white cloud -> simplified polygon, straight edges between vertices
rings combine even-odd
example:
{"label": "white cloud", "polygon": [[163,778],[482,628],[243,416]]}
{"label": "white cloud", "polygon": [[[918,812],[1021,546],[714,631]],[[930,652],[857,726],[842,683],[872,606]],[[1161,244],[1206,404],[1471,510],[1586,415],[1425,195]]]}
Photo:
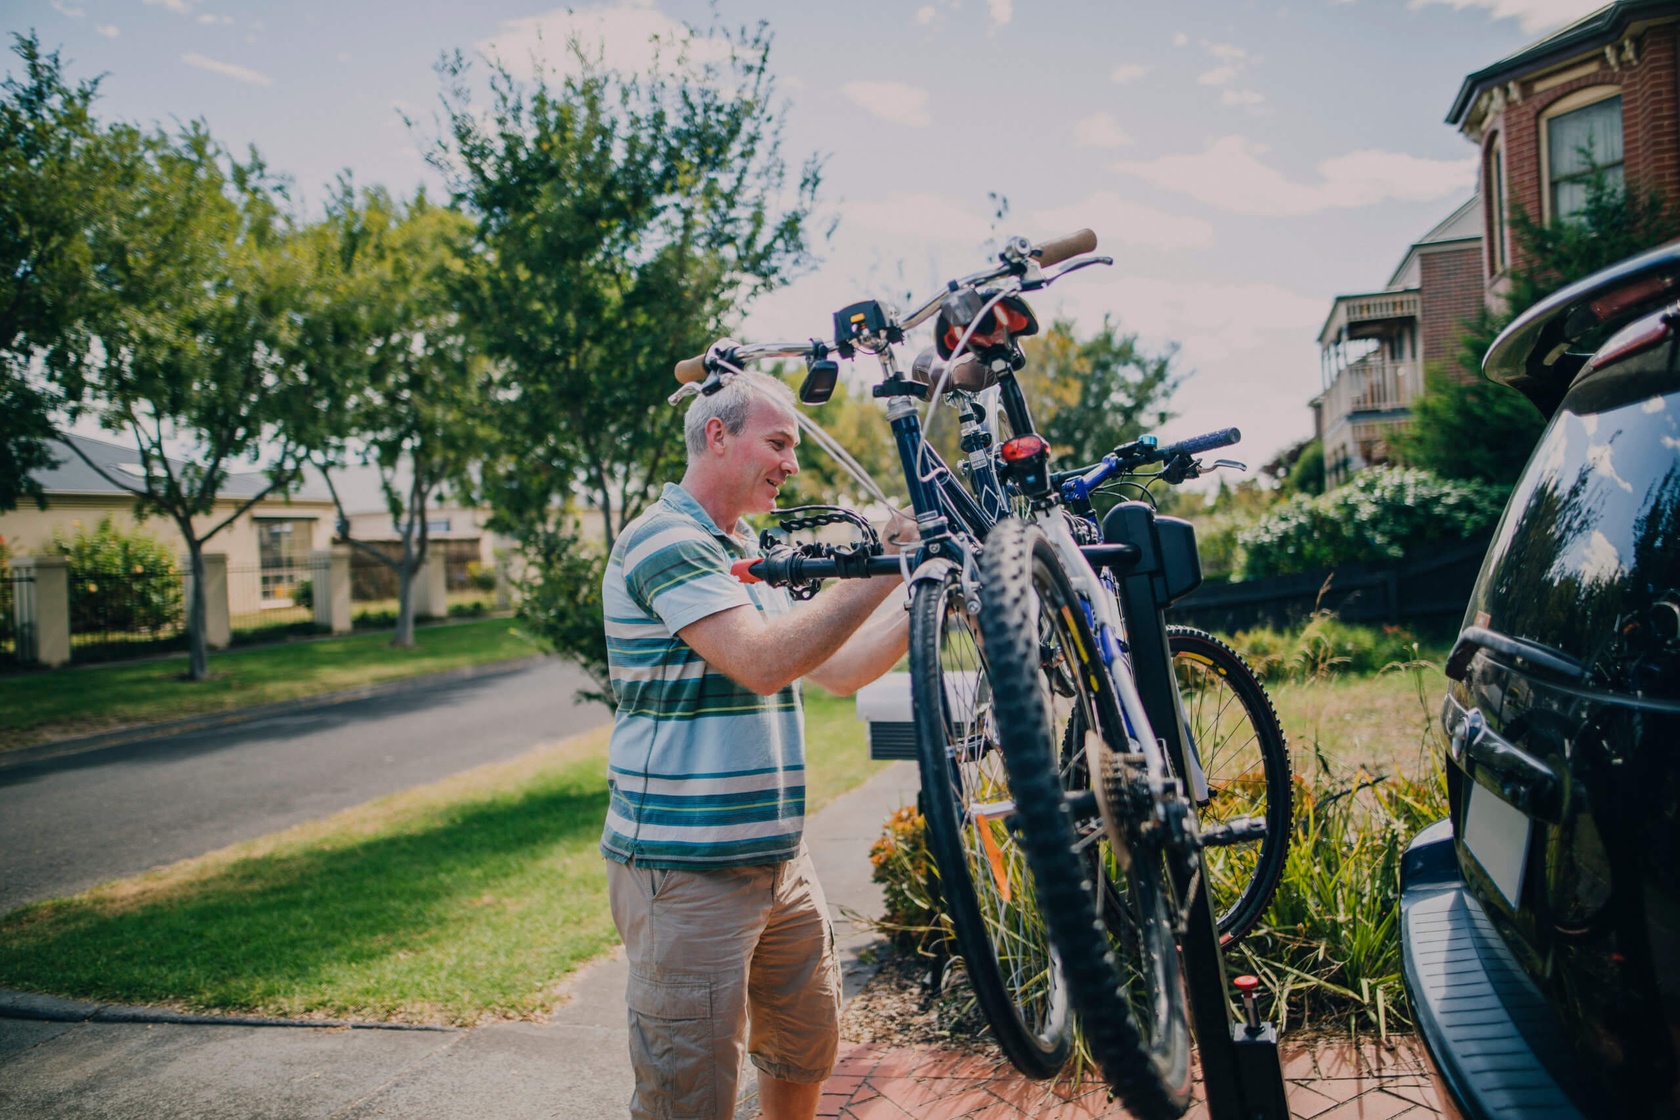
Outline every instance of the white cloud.
{"label": "white cloud", "polygon": [[1077,144],[1082,147],[1118,147],[1133,144],[1133,138],[1122,130],[1112,116],[1104,112],[1098,112],[1082,119],[1076,123],[1074,130]]}
{"label": "white cloud", "polygon": [[1110,74],[1110,78],[1114,83],[1123,85],[1128,84],[1141,78],[1148,73],[1149,67],[1140,64],[1128,63],[1117,66]]}
{"label": "white cloud", "polygon": [[568,45],[574,39],[602,68],[627,73],[644,73],[659,62],[668,66],[685,47],[693,63],[702,64],[727,60],[730,46],[722,40],[696,37],[682,24],[655,9],[650,0],[625,0],[576,10],[558,8],[544,14],[505,21],[492,36],[476,44],[479,50],[502,61],[517,75],[528,77],[534,73],[533,60],[541,62],[547,69],[568,73],[574,66]]}
{"label": "white cloud", "polygon": [[1189,41],[1188,35],[1183,32],[1173,34],[1171,42],[1174,47],[1183,47],[1187,45]]}
{"label": "white cloud", "polygon": [[191,66],[227,76],[246,83],[262,86],[271,86],[275,81],[269,76],[253,69],[235,64],[218,61],[194,52],[181,55],[181,60]]}
{"label": "white cloud", "polygon": [[61,0],[51,0],[50,6],[59,13],[73,19],[80,19],[84,17],[85,9],[65,3]]}
{"label": "white cloud", "polygon": [[1260,159],[1267,149],[1240,136],[1218,138],[1202,153],[1164,156],[1150,161],[1119,161],[1113,167],[1164,189],[1185,193],[1208,205],[1238,213],[1269,216],[1294,216],[1335,208],[1361,207],[1392,198],[1411,201],[1429,200],[1468,189],[1474,183],[1475,159],[1437,160],[1378,150],[1362,150],[1324,160],[1318,165],[1319,183],[1298,183]]}
{"label": "white cloud", "polygon": [[208,25],[231,25],[234,21],[231,15],[210,13],[201,13],[197,18],[197,22]]}
{"label": "white cloud", "polygon": [[336,60],[340,63],[347,63],[351,61],[352,57],[351,53],[347,51],[341,51],[337,53]]}
{"label": "white cloud", "polygon": [[986,240],[992,234],[989,217],[977,207],[962,198],[928,192],[895,192],[885,199],[847,203],[842,208],[843,224],[902,238],[956,242],[971,246]]}
{"label": "white cloud", "polygon": [[933,5],[924,5],[918,9],[914,16],[917,24],[923,26],[930,25],[936,17],[937,13]]}
{"label": "white cloud", "polygon": [[1197,77],[1197,82],[1203,85],[1218,86],[1227,85],[1236,78],[1238,71],[1234,66],[1226,65],[1204,72]]}
{"label": "white cloud", "polygon": [[116,38],[121,32],[115,25],[107,24],[95,26],[95,31],[102,36],[109,38]]}
{"label": "white cloud", "polygon": [[1408,7],[1414,10],[1436,4],[1444,4],[1458,10],[1474,7],[1488,9],[1490,19],[1516,18],[1525,32],[1534,33],[1557,27],[1580,18],[1602,7],[1602,0],[1409,0]]}
{"label": "white cloud", "polygon": [[903,126],[921,128],[930,126],[932,122],[928,108],[929,90],[896,81],[853,81],[841,86],[841,92],[856,104],[877,118]]}
{"label": "white cloud", "polygon": [[1072,230],[1088,227],[1098,232],[1100,245],[1116,243],[1155,249],[1170,250],[1205,247],[1213,243],[1213,227],[1206,221],[1172,213],[1125,199],[1111,191],[1099,191],[1073,205],[1031,213],[1030,220],[1045,236],[1057,236]]}
{"label": "white cloud", "polygon": [[143,0],[147,6],[160,6],[178,14],[189,14],[190,6],[187,0]]}
{"label": "white cloud", "polygon": [[1240,60],[1248,57],[1248,52],[1243,48],[1234,44],[1218,43],[1211,43],[1206,45],[1207,52],[1214,57],[1227,60]]}
{"label": "white cloud", "polygon": [[1012,0],[987,0],[989,17],[994,26],[999,26],[1007,24],[1012,21],[1013,9]]}
{"label": "white cloud", "polygon": [[1236,90],[1228,89],[1223,91],[1221,99],[1222,104],[1229,106],[1251,106],[1263,103],[1266,99],[1264,95],[1256,91],[1250,90]]}

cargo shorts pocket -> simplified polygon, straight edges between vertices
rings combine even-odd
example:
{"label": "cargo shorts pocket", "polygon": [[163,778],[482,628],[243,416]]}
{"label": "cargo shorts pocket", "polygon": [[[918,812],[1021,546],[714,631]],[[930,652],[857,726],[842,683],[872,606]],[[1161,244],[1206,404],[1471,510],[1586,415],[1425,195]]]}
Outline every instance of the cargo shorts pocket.
{"label": "cargo shorts pocket", "polygon": [[630,1051],[636,1083],[634,1115],[671,1120],[708,1120],[715,1115],[716,1078],[710,979],[700,976],[643,977],[632,970],[627,992]]}

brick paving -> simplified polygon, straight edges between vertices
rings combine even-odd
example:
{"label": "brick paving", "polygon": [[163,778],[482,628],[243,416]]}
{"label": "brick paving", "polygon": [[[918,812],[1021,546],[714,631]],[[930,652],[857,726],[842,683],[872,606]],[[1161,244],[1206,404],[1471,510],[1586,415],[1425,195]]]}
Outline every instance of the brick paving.
{"label": "brick paving", "polygon": [[[1049,1120],[1116,1120],[1129,1116],[1099,1082],[1049,1084],[1026,1080],[999,1059],[930,1047],[890,1047],[877,1044],[843,1044],[837,1071],[825,1085],[818,1116],[829,1120],[1008,1120],[1021,1117]],[[1284,1071],[1292,1117],[1304,1120],[1431,1120],[1442,1115],[1435,1085],[1416,1040],[1399,1038],[1391,1047],[1330,1041],[1309,1049],[1284,1047]],[[1193,1120],[1207,1120],[1206,1107],[1197,1102],[1186,1115]]]}

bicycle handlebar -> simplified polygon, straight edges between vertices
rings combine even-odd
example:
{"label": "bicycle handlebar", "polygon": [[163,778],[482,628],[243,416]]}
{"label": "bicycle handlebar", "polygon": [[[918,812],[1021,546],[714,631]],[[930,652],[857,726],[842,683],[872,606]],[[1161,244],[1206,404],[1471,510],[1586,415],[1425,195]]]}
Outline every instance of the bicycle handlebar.
{"label": "bicycle handlebar", "polygon": [[[933,316],[950,293],[1012,275],[1025,275],[1033,266],[1050,267],[1076,256],[1093,252],[1098,244],[1097,235],[1088,227],[1034,246],[1022,238],[1013,238],[1000,255],[1000,264],[947,283],[944,289],[899,322],[904,330],[912,329]],[[797,343],[768,343],[745,346],[721,338],[702,354],[676,362],[673,373],[677,381],[686,384],[705,381],[720,360],[736,366],[748,361],[774,358],[811,356],[816,343],[812,341]]]}
{"label": "bicycle handlebar", "polygon": [[1069,235],[1040,244],[1031,250],[1031,254],[1038,262],[1041,267],[1049,267],[1075,256],[1094,252],[1098,244],[1097,235],[1090,228],[1083,228]]}
{"label": "bicycle handlebar", "polygon": [[794,586],[819,580],[835,578],[864,578],[902,574],[901,560],[897,555],[855,557],[844,559],[807,557],[792,549],[775,549],[765,556],[740,560],[731,565],[731,574],[742,583],[764,582],[773,586]]}
{"label": "bicycle handlebar", "polygon": [[1192,455],[1237,443],[1241,438],[1240,430],[1233,427],[1190,438],[1160,450],[1158,456],[1163,462],[1180,455]]}

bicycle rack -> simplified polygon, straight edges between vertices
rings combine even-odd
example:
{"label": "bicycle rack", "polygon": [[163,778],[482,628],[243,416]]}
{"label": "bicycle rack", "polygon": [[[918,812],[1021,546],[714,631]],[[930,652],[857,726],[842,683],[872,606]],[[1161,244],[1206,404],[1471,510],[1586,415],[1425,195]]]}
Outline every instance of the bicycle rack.
{"label": "bicycle rack", "polygon": [[[1246,1021],[1234,1021],[1215,916],[1209,903],[1205,855],[1200,880],[1204,887],[1192,894],[1183,946],[1184,973],[1208,1110],[1211,1120],[1286,1120],[1289,1116],[1275,1028],[1260,1021],[1245,990]],[[1126,640],[1134,652],[1132,666],[1150,723],[1165,741],[1182,775],[1190,772],[1180,706],[1169,699],[1177,693],[1163,612],[1174,596],[1190,590],[1168,585],[1171,561],[1162,548],[1154,510],[1142,502],[1124,502],[1113,508],[1103,522],[1105,542],[1129,544],[1139,550],[1136,560],[1115,568],[1122,614],[1127,626]]]}

